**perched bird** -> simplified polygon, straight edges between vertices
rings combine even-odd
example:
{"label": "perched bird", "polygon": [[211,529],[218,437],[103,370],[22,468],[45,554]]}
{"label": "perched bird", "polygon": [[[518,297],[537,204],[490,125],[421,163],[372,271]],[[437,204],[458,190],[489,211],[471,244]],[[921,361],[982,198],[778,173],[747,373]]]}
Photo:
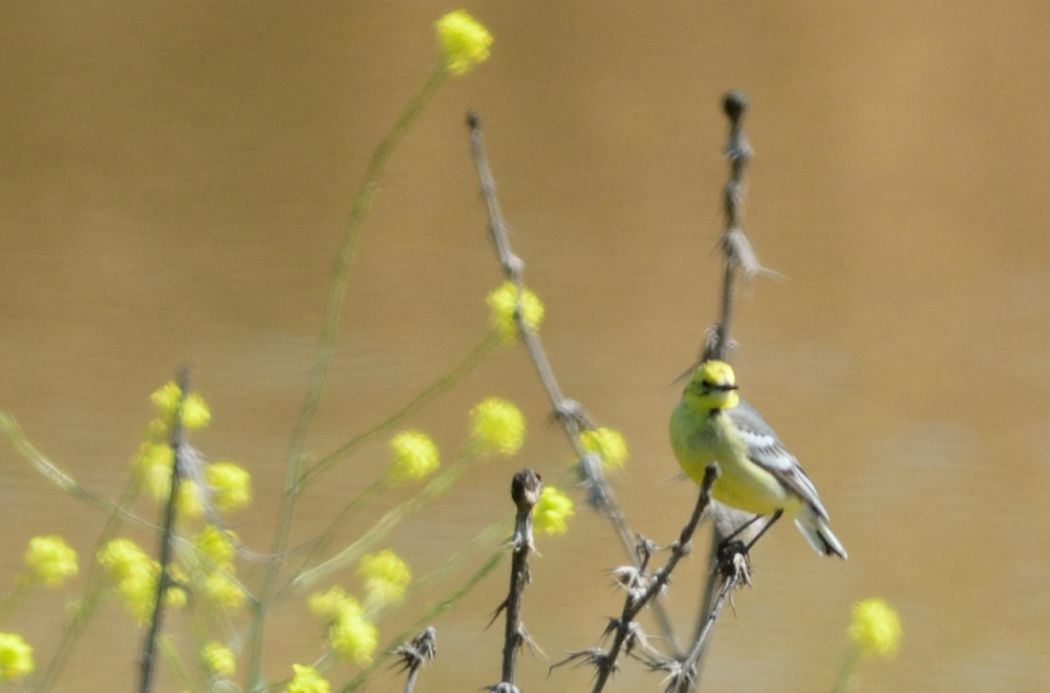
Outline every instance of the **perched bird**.
{"label": "perched bird", "polygon": [[782,515],[794,518],[795,523],[812,547],[821,554],[848,557],[845,549],[828,527],[829,516],[820,501],[815,487],[796,460],[757,411],[738,396],[733,368],[722,360],[707,360],[696,368],[669,423],[672,446],[682,468],[695,482],[700,483],[708,463],[716,460],[722,473],[712,486],[711,495],[721,503],[761,516],[771,516],[759,536]]}

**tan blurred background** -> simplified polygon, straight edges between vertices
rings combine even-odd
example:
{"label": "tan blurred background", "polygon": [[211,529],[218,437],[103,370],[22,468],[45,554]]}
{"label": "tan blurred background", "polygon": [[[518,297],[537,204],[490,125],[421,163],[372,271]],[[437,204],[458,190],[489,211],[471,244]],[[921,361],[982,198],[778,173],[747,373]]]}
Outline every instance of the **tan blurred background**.
{"label": "tan blurred background", "polygon": [[[694,358],[703,328],[715,315],[724,121],[717,104],[726,88],[742,88],[752,100],[747,126],[756,154],[750,177],[747,226],[763,261],[786,276],[742,291],[736,324],[738,378],[816,480],[851,560],[820,560],[786,524],[756,550],[755,586],[720,623],[706,671],[705,690],[827,691],[843,654],[850,604],[877,594],[899,608],[906,633],[897,661],[862,663],[855,691],[1040,691],[1050,689],[1048,459],[1050,239],[1050,139],[1047,126],[1050,7],[1041,2],[951,2],[650,3],[476,2],[467,6],[497,37],[490,63],[444,87],[391,162],[360,246],[331,382],[309,448],[324,453],[439,376],[485,333],[484,294],[498,282],[462,122],[468,107],[481,111],[504,206],[531,285],[547,302],[544,337],[566,392],[627,436],[633,458],[615,483],[633,526],[662,542],[674,536],[690,509],[695,489],[676,481],[665,425],[680,389],[668,384]],[[434,64],[431,21],[455,6],[427,3],[3,3],[0,10],[0,406],[16,415],[33,442],[90,487],[115,497],[150,414],[148,394],[185,361],[214,411],[214,425],[195,440],[210,457],[236,459],[253,470],[258,503],[239,518],[238,531],[260,549],[268,544],[288,439],[306,382],[334,252],[367,156]],[[523,352],[504,349],[410,424],[433,432],[449,460],[462,440],[466,409],[487,393],[513,397],[530,418],[531,436],[519,459],[476,468],[453,492],[401,527],[388,541],[422,575],[511,508],[506,491],[511,472],[527,464],[556,479],[570,459]],[[528,630],[552,657],[591,645],[622,601],[605,571],[623,560],[602,519],[583,511],[566,537],[543,540],[525,610]],[[35,533],[60,532],[87,553],[104,517],[48,485],[5,444],[0,449],[0,591],[14,588],[24,542]],[[474,690],[499,678],[500,628],[483,629],[506,584],[502,570],[438,623],[440,654],[418,691]],[[60,690],[128,690],[140,635],[119,608],[106,607],[73,658]],[[310,491],[297,516],[298,537],[317,526],[387,463],[379,440]],[[266,647],[267,672],[276,677],[320,653],[320,630],[298,601],[279,613]],[[62,625],[62,595],[39,592],[0,626],[24,633],[46,660]],[[566,668],[545,679],[548,662],[525,658],[521,667],[525,690],[586,690],[590,672]],[[675,582],[670,604],[683,629],[690,626],[702,571],[695,555]],[[444,591],[434,589],[382,621],[384,637],[409,622]],[[658,677],[626,662],[614,690],[659,690]],[[400,690],[397,676],[383,671],[369,690]],[[330,672],[337,683],[354,672],[344,665]]]}

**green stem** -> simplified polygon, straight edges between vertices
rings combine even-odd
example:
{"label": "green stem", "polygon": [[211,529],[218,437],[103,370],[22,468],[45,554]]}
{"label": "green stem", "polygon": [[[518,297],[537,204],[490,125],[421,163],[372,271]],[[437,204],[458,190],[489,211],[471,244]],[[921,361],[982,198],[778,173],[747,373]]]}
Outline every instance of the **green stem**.
{"label": "green stem", "polygon": [[363,444],[377,435],[395,426],[413,414],[441,394],[447,391],[476,367],[501,342],[497,334],[490,331],[471,351],[467,356],[458,362],[455,366],[393,414],[365,431],[355,436],[342,445],[319,460],[302,474],[301,481],[304,484],[339,460],[346,457]]}
{"label": "green stem", "polygon": [[[305,441],[318,406],[333,355],[335,337],[342,313],[349,276],[349,266],[354,256],[362,224],[366,218],[378,187],[379,178],[389,158],[443,82],[446,75],[445,69],[440,65],[433,72],[421,90],[412,100],[373,154],[353,202],[342,245],[336,259],[327,299],[324,317],[307,393],[294,429],[287,458],[283,491],[270,553],[274,556],[282,555],[288,542],[297,498],[301,489],[301,478]],[[262,634],[270,599],[274,591],[281,562],[271,560],[264,568],[259,593],[260,599],[253,611],[248,641],[249,658],[247,678],[249,691],[254,691],[259,687],[262,658]]]}
{"label": "green stem", "polygon": [[838,676],[832,689],[832,693],[846,693],[849,682],[854,672],[860,657],[860,651],[855,645],[851,644],[844,657],[842,663]]}
{"label": "green stem", "polygon": [[332,572],[356,561],[368,550],[385,537],[406,517],[451,486],[465,471],[475,457],[468,453],[463,455],[430,481],[426,486],[410,499],[390,510],[367,531],[356,540],[333,557],[310,569],[300,573],[288,583],[282,592],[308,587]]}

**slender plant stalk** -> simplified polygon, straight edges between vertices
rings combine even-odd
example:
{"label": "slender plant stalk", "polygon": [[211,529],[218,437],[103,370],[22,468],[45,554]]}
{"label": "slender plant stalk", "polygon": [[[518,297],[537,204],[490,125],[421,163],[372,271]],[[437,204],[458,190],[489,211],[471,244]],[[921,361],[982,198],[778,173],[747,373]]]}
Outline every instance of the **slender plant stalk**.
{"label": "slender plant stalk", "polygon": [[[393,152],[410,129],[445,79],[446,71],[442,64],[433,71],[421,90],[412,100],[374,152],[353,202],[342,245],[335,261],[322,326],[307,392],[294,429],[286,462],[284,485],[270,555],[275,557],[283,554],[288,542],[297,499],[301,490],[303,457],[307,437],[319,404],[333,356],[335,339],[342,314],[349,277],[349,266],[355,254],[361,228],[377,191],[381,173]],[[254,605],[248,637],[247,691],[255,691],[260,684],[264,625],[282,562],[271,559],[263,568],[258,602]]]}
{"label": "slender plant stalk", "polygon": [[169,572],[174,551],[177,504],[183,471],[182,459],[184,446],[183,411],[189,387],[189,377],[187,368],[180,368],[176,379],[180,391],[171,424],[170,446],[172,451],[172,468],[169,495],[165,509],[162,533],[160,538],[159,571],[152,614],[143,641],[140,659],[140,677],[138,689],[139,693],[149,693],[153,690],[157,640],[162,627],[164,614],[164,602],[168,589],[176,583]]}
{"label": "slender plant stalk", "polygon": [[455,366],[394,413],[348,441],[318,460],[313,465],[303,472],[301,483],[305,484],[340,460],[348,456],[359,447],[379,434],[391,429],[418,411],[431,401],[451,388],[468,374],[492,352],[499,343],[499,336],[490,332],[463,358],[457,362]]}
{"label": "slender plant stalk", "polygon": [[[627,556],[633,561],[637,560],[634,551],[634,537],[599,464],[592,463],[594,456],[585,449],[579,437],[581,430],[593,427],[580,403],[564,397],[539,336],[526,322],[521,306],[524,263],[511,249],[506,224],[496,190],[496,185],[484,146],[480,117],[470,112],[467,119],[474,162],[488,213],[488,227],[490,239],[497,254],[504,276],[517,286],[517,303],[514,316],[519,335],[527,351],[550,402],[554,413],[590,484],[590,500],[604,517],[608,518]],[[651,603],[651,609],[669,645],[675,653],[680,652],[669,615],[657,599]]]}
{"label": "slender plant stalk", "polygon": [[[723,97],[723,109],[729,121],[729,129],[726,151],[730,166],[729,178],[723,194],[724,229],[721,245],[724,256],[724,265],[719,320],[708,333],[708,338],[702,352],[701,361],[711,359],[726,360],[731,344],[730,330],[735,281],[738,269],[750,277],[762,270],[742,228],[744,185],[743,177],[747,165],[753,155],[753,151],[743,129],[742,120],[747,107],[746,97],[739,92],[731,91]],[[712,616],[724,589],[719,584],[719,571],[715,569],[719,562],[718,550],[725,537],[719,529],[719,523],[712,523],[712,536],[708,564],[711,569],[702,593],[702,605],[697,619],[694,642],[700,644],[698,652],[695,644],[689,656],[696,670],[695,675],[687,677],[679,689],[680,693],[685,693],[698,685],[704,655],[709,638],[705,634],[713,623]]]}
{"label": "slender plant stalk", "polygon": [[525,469],[514,476],[511,495],[516,507],[516,517],[508,595],[497,611],[504,610],[506,614],[501,676],[502,688],[508,690],[515,690],[516,664],[518,653],[528,637],[521,617],[522,605],[525,587],[530,579],[528,556],[533,547],[532,511],[542,492],[540,477],[532,469]]}
{"label": "slender plant stalk", "polygon": [[860,657],[860,649],[854,645],[852,643],[844,658],[836,680],[832,689],[832,693],[846,693],[848,686]]}

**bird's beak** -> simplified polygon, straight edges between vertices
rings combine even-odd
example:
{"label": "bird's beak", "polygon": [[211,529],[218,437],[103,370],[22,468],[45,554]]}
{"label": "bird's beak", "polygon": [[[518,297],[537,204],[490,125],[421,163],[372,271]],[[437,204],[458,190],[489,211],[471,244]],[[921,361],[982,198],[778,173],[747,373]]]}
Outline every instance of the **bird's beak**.
{"label": "bird's beak", "polygon": [[738,389],[738,386],[734,384],[730,385],[726,384],[727,385],[716,385],[711,388],[718,391],[733,391]]}

